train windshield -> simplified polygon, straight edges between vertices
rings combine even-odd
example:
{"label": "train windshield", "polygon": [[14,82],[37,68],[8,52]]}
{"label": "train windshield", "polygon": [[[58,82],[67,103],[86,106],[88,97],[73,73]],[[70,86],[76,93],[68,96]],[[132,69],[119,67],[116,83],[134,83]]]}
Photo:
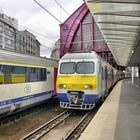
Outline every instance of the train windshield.
{"label": "train windshield", "polygon": [[61,63],[60,69],[60,73],[63,74],[71,74],[75,73],[76,63],[72,62],[63,62],[65,63]]}
{"label": "train windshield", "polygon": [[79,74],[90,74],[94,73],[95,64],[92,62],[79,62],[77,63],[76,72]]}

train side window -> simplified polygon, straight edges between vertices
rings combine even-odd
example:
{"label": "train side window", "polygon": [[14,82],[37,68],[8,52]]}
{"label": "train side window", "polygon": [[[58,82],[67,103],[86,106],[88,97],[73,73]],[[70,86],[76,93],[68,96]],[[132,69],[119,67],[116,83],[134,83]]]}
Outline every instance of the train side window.
{"label": "train side window", "polygon": [[0,74],[3,74],[4,72],[4,66],[2,65],[0,65]]}
{"label": "train side window", "polygon": [[4,84],[11,84],[12,83],[12,79],[11,72],[12,66],[6,65],[4,65]]}
{"label": "train side window", "polygon": [[4,66],[2,65],[0,65],[0,84],[4,84]]}
{"label": "train side window", "polygon": [[11,84],[11,66],[5,65],[0,65],[0,84]]}
{"label": "train side window", "polygon": [[40,68],[38,69],[39,79],[37,80],[42,81],[46,81],[47,77],[46,72],[47,72],[45,68]]}
{"label": "train side window", "polygon": [[12,72],[11,70],[12,78],[12,83],[25,83],[26,81],[26,68],[21,66],[12,66]]}
{"label": "train side window", "polygon": [[105,66],[105,79],[106,81],[108,77],[108,73],[107,66]]}
{"label": "train side window", "polygon": [[14,83],[12,84],[17,83],[33,82],[40,81],[46,81],[47,79],[47,69],[45,68],[40,68],[30,67],[14,66],[4,65],[0,65],[0,84],[9,84]]}
{"label": "train side window", "polygon": [[29,67],[31,68],[27,68],[28,81],[27,79],[28,82],[33,82],[38,81],[38,73],[37,68],[33,67]]}
{"label": "train side window", "polygon": [[25,74],[26,72],[26,68],[25,67],[17,66],[12,66],[12,74]]}
{"label": "train side window", "polygon": [[106,79],[105,78],[104,68],[102,66],[102,80]]}
{"label": "train side window", "polygon": [[42,81],[46,81],[47,77],[46,70],[45,68],[40,68],[30,67],[32,68],[27,68],[27,76],[28,74],[27,78],[28,76],[27,80],[28,78],[27,82],[31,82]]}

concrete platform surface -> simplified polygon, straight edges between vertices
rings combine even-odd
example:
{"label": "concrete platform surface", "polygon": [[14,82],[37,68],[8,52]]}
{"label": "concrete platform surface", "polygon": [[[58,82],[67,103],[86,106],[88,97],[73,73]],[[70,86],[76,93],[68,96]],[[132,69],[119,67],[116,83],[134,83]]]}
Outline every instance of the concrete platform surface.
{"label": "concrete platform surface", "polygon": [[117,84],[112,91],[102,106],[97,113],[88,126],[82,134],[80,138],[77,140],[140,140],[140,88],[137,88],[135,85],[131,84],[131,83],[130,79],[126,79],[117,83]]}

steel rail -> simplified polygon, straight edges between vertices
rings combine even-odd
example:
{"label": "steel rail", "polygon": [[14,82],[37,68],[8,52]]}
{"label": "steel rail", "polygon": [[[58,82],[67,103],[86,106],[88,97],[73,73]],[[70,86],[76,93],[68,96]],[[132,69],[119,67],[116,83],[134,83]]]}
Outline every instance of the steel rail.
{"label": "steel rail", "polygon": [[39,139],[44,135],[50,131],[55,127],[62,122],[71,115],[71,112],[68,110],[65,111],[51,120],[40,127],[36,129],[24,137],[19,140],[38,140]]}
{"label": "steel rail", "polygon": [[54,106],[55,106],[55,103],[57,106],[57,102],[54,101],[53,104],[54,102],[53,106],[51,103],[53,102],[48,102],[47,104],[45,103],[35,106],[34,106],[30,108],[26,108],[28,109],[15,113],[14,113],[10,115],[3,117],[0,118],[0,128],[4,127],[5,126],[9,126],[7,125],[13,124],[19,121],[32,115],[34,115],[40,112],[46,111],[45,110],[50,108]]}
{"label": "steel rail", "polygon": [[80,136],[81,134],[90,122],[95,115],[99,108],[100,108],[101,104],[99,105],[94,107],[93,110],[92,110],[86,114],[83,118],[78,124],[79,125],[75,126],[75,128],[64,138],[62,139],[65,140],[77,140]]}

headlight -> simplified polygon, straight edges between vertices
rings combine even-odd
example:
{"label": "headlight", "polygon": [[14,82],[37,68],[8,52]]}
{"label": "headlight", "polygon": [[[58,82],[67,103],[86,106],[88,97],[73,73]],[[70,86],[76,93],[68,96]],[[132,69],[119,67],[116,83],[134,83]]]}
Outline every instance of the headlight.
{"label": "headlight", "polygon": [[93,87],[93,86],[89,84],[85,84],[87,85],[84,85],[84,89],[92,89]]}
{"label": "headlight", "polygon": [[66,89],[67,87],[67,85],[65,84],[61,84],[60,83],[59,88],[63,88]]}

